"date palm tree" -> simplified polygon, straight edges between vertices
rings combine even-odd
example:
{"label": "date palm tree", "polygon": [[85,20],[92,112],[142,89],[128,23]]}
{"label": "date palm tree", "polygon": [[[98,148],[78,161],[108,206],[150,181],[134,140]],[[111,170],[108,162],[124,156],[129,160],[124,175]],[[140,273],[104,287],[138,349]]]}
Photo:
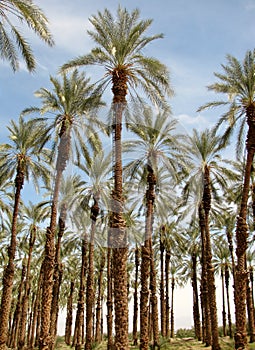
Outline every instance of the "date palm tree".
{"label": "date palm tree", "polygon": [[[102,210],[102,202],[109,198],[109,189],[107,176],[109,177],[111,167],[110,156],[104,156],[104,151],[99,151],[99,153],[95,153],[88,157],[86,162],[82,162],[78,164],[80,169],[82,170],[89,179],[88,182],[84,188],[83,196],[84,196],[82,203],[85,208],[89,208],[91,221],[91,225],[89,238],[88,269],[86,288],[86,337],[85,350],[92,350],[93,334],[93,309],[95,302],[95,295],[94,276],[95,272],[94,253],[95,255],[94,249],[98,227],[97,222],[98,216]],[[85,158],[84,149],[82,147],[84,158]]]}
{"label": "date palm tree", "polygon": [[27,40],[22,34],[17,24],[17,20],[23,25],[24,23],[38,35],[44,42],[50,46],[54,45],[53,38],[48,27],[48,20],[41,8],[36,5],[32,0],[3,0],[0,4],[0,45],[1,49],[0,54],[1,59],[9,61],[13,71],[17,71],[19,68],[19,52],[26,63],[27,70],[34,71],[36,66],[36,61],[30,45]]}
{"label": "date palm tree", "polygon": [[158,318],[156,288],[155,269],[154,264],[152,242],[153,227],[155,210],[156,187],[160,185],[159,176],[160,165],[167,169],[173,179],[177,171],[177,142],[173,134],[176,126],[176,121],[170,117],[168,112],[164,112],[153,115],[152,109],[147,106],[146,107],[135,110],[133,116],[129,119],[128,126],[129,130],[133,132],[135,136],[132,140],[124,143],[125,149],[131,154],[139,149],[139,153],[136,155],[135,159],[126,166],[126,170],[130,172],[131,176],[140,168],[142,179],[145,179],[147,188],[145,195],[146,199],[145,235],[144,242],[141,253],[141,288],[140,329],[140,337],[141,349],[148,349],[148,332],[149,334],[148,323],[149,317],[147,308],[149,293],[148,282],[151,275],[150,287],[155,289],[151,290],[152,308],[152,322],[154,338],[154,345],[158,346]]}
{"label": "date palm tree", "polygon": [[0,316],[0,349],[5,349],[8,333],[8,324],[12,298],[12,293],[15,269],[15,257],[17,242],[17,228],[19,211],[21,200],[21,194],[24,183],[32,179],[37,188],[39,188],[38,182],[41,177],[45,182],[49,176],[43,157],[43,153],[42,144],[44,140],[45,123],[36,124],[32,120],[26,121],[20,116],[18,123],[12,120],[8,126],[10,143],[2,144],[0,148],[0,179],[5,178],[7,173],[10,179],[14,179],[15,187],[15,193],[12,217],[10,244],[8,248],[8,263],[4,270],[3,277],[3,285],[1,301]]}
{"label": "date palm tree", "polygon": [[221,100],[208,103],[199,108],[200,111],[211,107],[224,106],[228,108],[222,115],[217,122],[216,129],[223,124],[227,123],[227,127],[222,137],[223,142],[229,139],[237,128],[238,134],[238,139],[236,145],[237,155],[240,156],[245,135],[246,135],[246,160],[241,202],[239,208],[239,214],[237,218],[236,233],[236,241],[237,247],[236,251],[237,259],[234,294],[236,322],[235,341],[235,347],[241,349],[245,349],[247,345],[246,320],[246,278],[247,276],[245,264],[245,258],[247,247],[248,228],[247,223],[247,205],[250,187],[251,172],[255,149],[255,50],[246,52],[243,62],[231,55],[227,55],[227,63],[222,65],[223,73],[214,73],[218,81],[207,88],[217,93],[225,94],[226,98]]}
{"label": "date palm tree", "polygon": [[113,148],[114,160],[114,188],[112,192],[112,206],[110,224],[110,229],[114,243],[113,254],[115,317],[116,349],[128,348],[128,307],[127,284],[127,258],[128,252],[125,228],[125,221],[123,217],[122,158],[121,140],[122,136],[122,119],[127,100],[127,94],[140,96],[141,91],[154,102],[161,105],[165,103],[165,96],[171,95],[168,68],[158,60],[144,55],[143,50],[148,44],[157,39],[162,38],[162,34],[148,36],[144,35],[151,25],[152,19],[140,20],[140,12],[137,8],[130,13],[119,5],[116,18],[106,9],[89,19],[94,29],[88,31],[89,36],[94,40],[97,46],[91,50],[89,54],[78,57],[68,62],[62,66],[62,71],[73,67],[90,65],[103,67],[106,73],[98,83],[99,91],[104,90],[110,83],[113,96],[112,104],[113,110],[113,117],[112,128],[114,144]]}
{"label": "date palm tree", "polygon": [[31,285],[31,273],[32,255],[34,251],[34,247],[38,230],[39,230],[39,226],[43,221],[47,219],[49,212],[48,208],[39,204],[34,204],[29,201],[28,206],[25,206],[23,210],[23,214],[26,220],[29,225],[29,238],[27,258],[26,268],[26,272],[24,284],[24,293],[22,297],[22,305],[20,323],[18,337],[18,346],[19,350],[23,349],[25,345],[26,334],[27,320],[29,305],[29,296]]}
{"label": "date palm tree", "polygon": [[205,287],[208,287],[208,292],[210,296],[210,301],[209,305],[210,311],[212,338],[212,349],[216,350],[220,348],[219,342],[218,329],[217,310],[215,288],[215,284],[214,269],[212,265],[212,254],[210,228],[209,226],[212,202],[212,195],[217,193],[215,186],[217,185],[223,190],[227,184],[227,179],[231,176],[231,171],[225,167],[225,162],[222,161],[220,154],[222,147],[220,143],[220,137],[215,135],[211,130],[207,129],[200,133],[196,130],[193,130],[193,134],[186,138],[187,153],[191,162],[191,170],[187,181],[186,190],[189,188],[194,190],[201,196],[198,198],[199,212],[199,222],[201,231],[202,247],[202,263],[205,268],[205,273],[203,274],[203,278],[207,277],[207,281]]}
{"label": "date palm tree", "polygon": [[91,111],[95,112],[97,108],[101,105],[100,95],[96,95],[92,96],[93,88],[89,83],[90,79],[86,78],[84,74],[80,74],[75,69],[70,76],[63,74],[61,78],[49,77],[53,87],[53,92],[43,87],[35,93],[37,97],[41,99],[42,107],[32,107],[23,111],[24,114],[39,113],[43,115],[51,114],[47,117],[42,118],[49,121],[47,137],[50,137],[52,131],[56,132],[53,148],[57,154],[55,174],[52,174],[53,182],[52,186],[53,190],[51,209],[50,222],[46,232],[45,255],[43,266],[44,279],[42,292],[41,323],[40,349],[48,349],[49,345],[52,340],[49,335],[50,329],[52,295],[55,249],[55,243],[54,243],[57,226],[57,218],[60,187],[63,175],[72,153],[72,142],[73,140],[75,150],[79,148],[79,142],[84,139],[84,135],[88,137],[88,141],[93,147],[97,147],[100,143],[99,138],[93,127],[96,122],[95,114],[91,115]]}

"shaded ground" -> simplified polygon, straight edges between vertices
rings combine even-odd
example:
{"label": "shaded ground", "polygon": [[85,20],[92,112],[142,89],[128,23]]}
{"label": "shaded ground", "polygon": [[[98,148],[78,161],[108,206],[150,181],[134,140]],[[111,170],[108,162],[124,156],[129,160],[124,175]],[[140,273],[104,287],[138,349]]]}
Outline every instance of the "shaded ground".
{"label": "shaded ground", "polygon": [[[173,339],[162,341],[161,345],[160,350],[175,349],[173,350],[184,349],[188,349],[197,350],[206,349],[210,350],[211,348],[210,347],[206,348],[205,345],[200,342],[197,341],[192,338],[176,338],[174,339]],[[232,340],[227,337],[225,338],[220,338],[221,349],[223,350],[227,350],[234,349],[234,344],[233,340]],[[59,337],[57,341],[56,348],[56,349],[60,349],[64,350],[71,349],[71,347],[67,346],[64,342],[62,337]],[[93,347],[93,350],[103,350],[107,349],[107,347],[106,342],[100,344]],[[251,344],[250,343],[248,349],[255,349],[255,343]],[[132,346],[131,345],[130,350],[137,350],[140,348]]]}

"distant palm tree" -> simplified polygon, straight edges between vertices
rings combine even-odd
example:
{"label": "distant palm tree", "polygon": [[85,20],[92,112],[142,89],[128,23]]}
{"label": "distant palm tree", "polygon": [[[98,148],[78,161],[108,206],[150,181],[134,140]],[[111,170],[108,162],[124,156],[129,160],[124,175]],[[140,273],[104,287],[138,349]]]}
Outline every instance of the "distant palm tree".
{"label": "distant palm tree", "polygon": [[20,350],[24,349],[26,336],[27,318],[29,306],[29,296],[31,285],[31,271],[32,255],[36,239],[37,232],[39,229],[39,225],[48,217],[49,213],[48,208],[39,204],[33,204],[30,200],[28,205],[24,207],[23,211],[23,215],[29,225],[28,227],[29,233],[29,238],[27,259],[26,268],[26,272],[24,284],[24,293],[22,299],[22,306],[20,323],[18,335],[18,349]]}
{"label": "distant palm tree", "polygon": [[42,178],[45,183],[50,177],[44,162],[42,144],[44,140],[45,123],[36,124],[32,120],[26,121],[20,116],[18,123],[12,120],[8,129],[10,133],[9,138],[11,142],[0,146],[0,183],[2,178],[6,178],[7,173],[10,179],[14,179],[15,185],[15,194],[12,218],[10,244],[8,250],[8,263],[4,270],[0,314],[0,349],[5,349],[8,333],[8,324],[11,305],[13,284],[15,268],[16,239],[19,210],[21,199],[21,193],[24,183],[32,178],[37,188],[39,188],[38,181]]}
{"label": "distant palm tree", "polygon": [[[207,276],[207,280],[205,283],[205,288],[208,288],[208,292],[210,296],[210,301],[209,305],[210,311],[212,338],[212,349],[216,350],[220,348],[219,342],[216,297],[215,290],[215,284],[214,269],[212,265],[212,254],[210,228],[209,226],[211,209],[211,200],[212,194],[217,195],[216,184],[222,188],[226,187],[228,178],[231,174],[230,170],[226,169],[225,164],[221,159],[220,152],[222,145],[220,145],[220,136],[215,136],[211,130],[207,129],[202,132],[198,132],[195,128],[192,135],[187,137],[186,143],[188,158],[191,163],[191,170],[187,180],[186,191],[193,190],[198,195],[199,215],[199,223],[201,231],[202,249],[202,265],[205,269],[202,277],[204,280]],[[210,339],[206,340],[210,342]]]}
{"label": "distant palm tree", "polygon": [[162,38],[162,34],[149,36],[144,36],[153,20],[141,20],[139,10],[135,9],[130,13],[119,5],[115,19],[107,9],[91,17],[90,21],[95,29],[87,32],[97,45],[90,53],[71,60],[62,66],[62,71],[74,67],[91,65],[103,67],[106,73],[98,83],[98,89],[102,92],[110,83],[113,94],[113,117],[112,128],[114,144],[113,148],[114,160],[114,188],[112,194],[112,213],[110,221],[110,227],[114,237],[113,259],[114,283],[115,317],[116,349],[128,348],[128,307],[127,284],[127,236],[125,230],[125,222],[123,218],[122,157],[121,141],[122,135],[122,119],[124,110],[126,106],[126,97],[128,93],[140,96],[141,91],[155,103],[165,106],[165,96],[171,95],[171,90],[169,86],[169,74],[166,66],[157,59],[143,55],[143,49],[155,39]]}
{"label": "distant palm tree", "polygon": [[26,23],[28,27],[34,31],[42,40],[50,46],[53,46],[54,42],[51,34],[48,28],[48,20],[41,8],[34,4],[32,0],[4,0],[0,2],[0,57],[5,60],[9,61],[12,68],[15,71],[19,69],[19,57],[18,53],[20,52],[24,60],[29,71],[34,71],[36,66],[36,62],[30,45],[27,40],[22,34],[15,22],[18,20],[22,24]]}
{"label": "distant palm tree", "polygon": [[[176,121],[169,116],[169,112],[164,112],[154,115],[152,109],[147,106],[141,109],[135,110],[133,116],[129,119],[128,126],[129,130],[133,132],[136,137],[132,140],[124,143],[125,150],[128,152],[136,152],[135,160],[130,162],[125,169],[130,171],[131,177],[140,169],[141,177],[146,183],[147,190],[145,196],[146,215],[145,222],[145,232],[144,243],[142,247],[141,258],[141,297],[140,320],[141,329],[140,334],[141,348],[145,350],[148,346],[148,336],[149,332],[148,325],[149,316],[147,307],[149,294],[148,283],[150,275],[150,281],[152,308],[152,323],[154,338],[154,345],[157,346],[159,341],[158,328],[158,315],[157,306],[156,283],[152,243],[152,238],[155,208],[156,188],[160,188],[159,174],[161,165],[167,170],[167,174],[174,178],[176,177],[177,169],[177,141],[174,135]],[[168,182],[171,182],[168,177]]]}
{"label": "distant palm tree", "polygon": [[92,350],[93,332],[93,309],[95,302],[94,270],[94,247],[96,239],[97,221],[98,216],[103,208],[99,206],[104,200],[109,198],[108,183],[108,179],[111,168],[111,157],[104,155],[103,151],[99,151],[99,153],[93,153],[89,159],[87,156],[87,160],[85,163],[81,162],[78,167],[84,171],[89,180],[84,189],[82,204],[88,209],[88,207],[90,211],[91,225],[89,239],[89,257],[88,270],[86,288],[86,337],[85,350]]}
{"label": "distant palm tree", "polygon": [[223,73],[213,73],[219,81],[207,87],[209,90],[226,95],[226,99],[208,103],[199,108],[200,111],[207,108],[222,106],[228,107],[227,111],[222,114],[216,126],[217,130],[221,124],[227,123],[227,127],[222,137],[222,142],[226,142],[233,134],[235,129],[238,129],[238,139],[236,145],[237,155],[240,156],[243,149],[244,139],[246,135],[246,159],[241,202],[239,208],[239,214],[237,218],[236,233],[236,237],[237,247],[236,251],[237,259],[234,293],[236,320],[235,343],[235,347],[239,349],[245,349],[247,343],[246,320],[246,280],[247,274],[245,264],[245,259],[247,247],[248,228],[247,223],[247,205],[250,188],[250,183],[251,173],[255,150],[255,50],[251,51],[247,51],[242,63],[235,56],[227,55],[227,64],[222,65]]}
{"label": "distant palm tree", "polygon": [[[222,284],[222,318],[223,332],[223,336],[227,336],[226,319],[226,312],[225,293],[226,281],[226,277],[229,277],[229,270],[232,266],[230,253],[227,241],[226,241],[222,236],[218,237],[214,240],[214,245],[213,250],[214,252],[213,257],[214,255],[213,261],[215,269],[215,272],[220,275]],[[230,321],[229,326],[229,330],[230,334],[232,333],[231,318],[229,318]],[[227,301],[229,301],[229,295],[227,295]],[[227,287],[226,293],[228,293],[228,289]]]}

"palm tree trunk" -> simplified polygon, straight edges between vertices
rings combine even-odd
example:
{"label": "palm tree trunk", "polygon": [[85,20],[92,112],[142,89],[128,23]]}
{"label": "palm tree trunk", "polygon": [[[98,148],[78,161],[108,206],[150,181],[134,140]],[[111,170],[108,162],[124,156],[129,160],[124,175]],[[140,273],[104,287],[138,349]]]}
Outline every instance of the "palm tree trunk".
{"label": "palm tree trunk", "polygon": [[28,328],[26,338],[26,343],[28,350],[29,348],[29,347],[31,336],[32,327],[33,317],[33,313],[35,301],[36,292],[33,292],[32,295],[31,299],[30,308],[28,312],[29,314]]}
{"label": "palm tree trunk", "polygon": [[26,275],[26,266],[24,262],[24,260],[22,266],[21,278],[18,289],[18,293],[16,307],[14,312],[12,325],[8,343],[8,347],[12,348],[16,348],[17,346],[18,339],[19,333],[19,329],[21,317],[22,309],[22,302],[23,288]]}
{"label": "palm tree trunk", "polygon": [[247,349],[246,316],[246,285],[247,273],[245,264],[246,260],[247,240],[248,236],[247,213],[247,205],[250,187],[251,172],[255,150],[255,107],[252,105],[247,108],[246,114],[247,118],[248,130],[246,144],[247,155],[246,162],[242,195],[240,209],[236,227],[236,241],[237,249],[236,247],[237,264],[235,274],[234,296],[236,321],[235,342],[235,347],[238,349]]}
{"label": "palm tree trunk", "polygon": [[36,228],[37,227],[33,226],[30,232],[29,247],[29,251],[27,264],[24,291],[24,295],[22,301],[22,309],[20,325],[19,330],[18,345],[18,349],[21,350],[25,347],[26,328],[28,309],[29,298],[30,282],[30,271],[32,255],[34,245],[36,237]]}
{"label": "palm tree trunk", "polygon": [[166,333],[166,337],[169,337],[170,335],[170,311],[169,292],[169,277],[170,259],[171,257],[170,252],[167,248],[166,250],[165,263],[165,284],[166,294],[165,292],[166,298],[166,327],[165,325]]}
{"label": "palm tree trunk", "polygon": [[71,143],[71,139],[70,128],[67,128],[63,120],[59,135],[60,139],[58,150],[56,169],[56,174],[54,186],[54,190],[51,208],[51,213],[50,224],[47,228],[43,266],[43,282],[42,289],[41,312],[41,325],[39,346],[39,350],[48,350],[52,342],[52,338],[50,334],[51,314],[52,295],[53,287],[53,280],[55,256],[55,237],[57,222],[57,212],[59,195],[62,176],[69,158]]}
{"label": "palm tree trunk", "polygon": [[112,250],[109,246],[107,252],[107,348],[108,350],[112,350],[113,348],[113,298],[112,300],[113,296],[112,288],[113,284],[112,277]]}
{"label": "palm tree trunk", "polygon": [[247,279],[247,291],[246,295],[247,301],[247,311],[248,317],[249,335],[250,337],[249,342],[252,343],[255,341],[255,333],[254,314],[254,307],[252,297],[250,283],[250,279],[248,274]]}
{"label": "palm tree trunk", "polygon": [[197,257],[195,253],[192,256],[192,279],[193,299],[193,317],[194,323],[195,335],[199,342],[200,340],[201,342],[201,325],[200,321],[199,302],[198,290],[197,281]]}
{"label": "palm tree trunk", "polygon": [[159,346],[159,336],[158,317],[158,310],[157,289],[157,285],[156,272],[154,262],[153,249],[152,244],[152,240],[151,243],[151,247],[150,272],[150,281],[151,299],[152,319],[153,339],[153,347],[154,349]]}
{"label": "palm tree trunk", "polygon": [[93,309],[95,300],[94,281],[94,238],[96,226],[96,222],[99,211],[98,201],[99,199],[96,194],[94,197],[94,203],[91,209],[91,231],[89,249],[89,261],[86,290],[86,337],[85,350],[92,350],[93,334]]}
{"label": "palm tree trunk", "polygon": [[103,308],[102,299],[103,277],[103,273],[105,265],[105,251],[102,251],[101,254],[101,258],[99,274],[98,279],[98,292],[97,297],[96,316],[96,326],[95,341],[98,343],[100,343],[101,339],[101,332],[102,334],[101,325],[101,316],[103,313],[102,306]]}
{"label": "palm tree trunk", "polygon": [[63,270],[60,257],[61,243],[62,238],[64,234],[65,229],[65,225],[67,214],[67,207],[66,203],[62,203],[59,217],[58,234],[57,242],[55,248],[55,259],[53,279],[54,280],[53,285],[52,295],[50,329],[51,341],[48,347],[52,350],[54,349],[57,332],[57,327],[59,307],[58,302],[59,304],[59,295],[62,278]]}
{"label": "palm tree trunk", "polygon": [[[35,332],[37,336],[37,331],[40,326],[40,305],[41,295],[43,276],[42,267],[41,267],[38,280],[37,289],[34,305],[32,322],[31,331],[31,336],[29,340],[29,349],[33,349],[35,345]],[[37,339],[39,338],[37,337],[36,337]]]}
{"label": "palm tree trunk", "polygon": [[138,281],[139,263],[139,250],[138,246],[136,246],[135,251],[135,273],[134,292],[134,303],[133,322],[133,345],[136,346],[137,346],[138,342],[137,327],[138,315]]}
{"label": "palm tree trunk", "polygon": [[201,264],[202,265],[201,282],[202,313],[203,319],[202,317],[203,323],[203,331],[204,329],[203,336],[203,341],[205,342],[205,346],[210,346],[211,344],[211,329],[210,312],[209,303],[208,286],[208,282],[206,258],[206,246],[205,223],[205,218],[204,211],[201,205],[199,207],[199,223],[201,234],[202,251]]}
{"label": "palm tree trunk", "polygon": [[[154,207],[155,193],[155,189],[156,179],[152,168],[148,163],[147,168],[148,172],[147,179],[146,204],[145,234],[145,242],[142,248],[141,273],[141,297],[140,320],[140,350],[148,350],[148,338],[149,328],[148,324],[149,312],[149,289],[148,284],[151,273],[151,269],[152,265],[151,261],[153,257],[152,248],[152,241],[153,219]],[[154,342],[157,342],[158,340],[154,338]]]}
{"label": "palm tree trunk", "polygon": [[209,168],[206,166],[205,168],[204,181],[203,204],[205,216],[205,224],[206,246],[206,263],[208,282],[208,290],[210,297],[210,301],[209,305],[210,309],[211,324],[212,338],[212,350],[219,350],[220,348],[219,342],[218,323],[217,314],[216,295],[216,291],[214,273],[214,269],[212,263],[212,257],[211,240],[209,228],[209,214],[211,206],[210,178]]}
{"label": "palm tree trunk", "polygon": [[71,280],[70,285],[70,290],[67,302],[67,311],[65,327],[65,342],[67,345],[71,345],[72,324],[73,317],[72,312],[73,314],[73,300],[74,286],[74,282],[75,281]]}
{"label": "palm tree trunk", "polygon": [[85,278],[87,267],[87,244],[88,246],[87,240],[87,236],[85,232],[82,242],[82,259],[80,275],[80,283],[78,299],[77,305],[77,309],[75,325],[75,330],[73,339],[72,343],[72,347],[75,346],[75,350],[81,350],[82,346],[82,338],[83,330],[84,310],[85,282]]}
{"label": "palm tree trunk", "polygon": [[230,277],[229,273],[229,269],[227,263],[225,266],[225,283],[226,291],[227,301],[228,317],[228,321],[229,335],[231,339],[233,337],[232,330],[231,312],[230,304],[229,289],[229,277]]}
{"label": "palm tree trunk", "polygon": [[226,334],[226,315],[225,298],[224,281],[224,268],[222,265],[221,270],[221,274],[222,290],[222,315],[223,331],[223,335],[225,338]]}
{"label": "palm tree trunk", "polygon": [[166,318],[165,311],[165,296],[164,277],[164,253],[165,249],[164,244],[165,230],[165,226],[162,226],[160,230],[160,268],[161,272],[160,277],[160,304],[161,324],[161,333],[162,337],[165,337],[166,335],[165,327],[166,323],[165,318]]}
{"label": "palm tree trunk", "polygon": [[171,325],[170,330],[171,328],[170,337],[173,338],[174,338],[174,292],[175,284],[175,280],[174,276],[172,276],[171,291]]}
{"label": "palm tree trunk", "polygon": [[2,291],[0,313],[0,350],[5,349],[8,338],[8,327],[12,298],[12,293],[14,277],[15,267],[14,263],[16,250],[16,243],[17,227],[19,208],[21,197],[21,191],[23,187],[24,181],[24,173],[20,164],[18,164],[17,168],[17,172],[15,180],[15,193],[14,206],[12,218],[11,236],[11,240],[8,249],[8,264],[4,269],[2,283]]}
{"label": "palm tree trunk", "polygon": [[128,256],[127,237],[125,220],[123,216],[123,205],[124,203],[122,185],[122,139],[122,117],[124,109],[126,106],[127,84],[127,75],[125,69],[120,69],[118,68],[112,72],[112,79],[113,105],[114,120],[113,121],[113,156],[114,162],[113,166],[114,170],[114,189],[112,192],[112,200],[110,220],[109,222],[111,239],[111,243],[113,258],[113,270],[114,292],[115,324],[115,346],[116,350],[128,349],[129,345],[128,338],[128,305],[127,282],[127,260]]}

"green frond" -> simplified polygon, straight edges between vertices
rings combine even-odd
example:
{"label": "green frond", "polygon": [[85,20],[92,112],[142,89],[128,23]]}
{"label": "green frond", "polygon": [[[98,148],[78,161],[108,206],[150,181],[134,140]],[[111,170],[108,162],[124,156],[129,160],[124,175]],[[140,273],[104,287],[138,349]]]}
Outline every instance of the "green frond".
{"label": "green frond", "polygon": [[150,36],[145,36],[145,33],[152,24],[152,19],[142,20],[139,19],[140,10],[136,9],[129,13],[126,9],[119,6],[115,18],[106,8],[103,12],[99,12],[91,17],[90,21],[93,26],[93,30],[89,30],[88,33],[96,45],[89,54],[75,58],[66,63],[61,67],[60,71],[66,71],[80,66],[93,65],[98,65],[103,67],[106,73],[103,78],[99,83],[101,88],[108,86],[112,72],[120,67],[125,67],[126,71],[129,91],[131,91],[130,96],[133,97],[133,90],[138,98],[141,89],[151,101],[163,108],[169,108],[165,98],[174,95],[170,85],[169,73],[167,67],[155,58],[145,57],[142,53],[143,48],[147,46],[150,42],[163,37],[162,33]]}
{"label": "green frond", "polygon": [[0,54],[3,59],[7,59],[10,63],[13,70],[15,71],[19,69],[19,63],[18,52],[20,52],[22,57],[25,61],[27,67],[29,71],[34,71],[36,62],[30,45],[26,39],[22,35],[17,26],[12,23],[12,19],[18,19],[22,24],[25,23],[31,28],[33,32],[39,36],[44,42],[50,46],[54,45],[53,38],[48,27],[48,21],[42,10],[31,1],[23,0],[5,0],[4,4],[1,4],[0,17],[4,20],[0,20]]}
{"label": "green frond", "polygon": [[13,70],[13,71],[17,71],[19,67],[18,60],[18,53],[16,49],[13,41],[8,34],[4,27],[3,23],[1,21],[0,23],[0,55],[2,59],[9,61]]}

